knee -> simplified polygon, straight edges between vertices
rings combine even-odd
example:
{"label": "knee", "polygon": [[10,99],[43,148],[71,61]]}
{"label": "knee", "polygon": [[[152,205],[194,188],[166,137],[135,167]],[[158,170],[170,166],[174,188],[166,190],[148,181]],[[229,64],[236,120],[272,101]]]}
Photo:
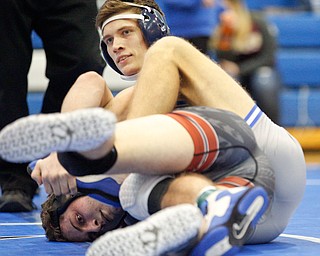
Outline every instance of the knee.
{"label": "knee", "polygon": [[90,81],[94,80],[98,81],[103,80],[102,76],[96,72],[94,71],[90,71],[86,72],[82,74],[78,77],[77,81]]}
{"label": "knee", "polygon": [[273,215],[275,216],[270,216],[268,220],[264,221],[263,222],[263,218],[260,224],[259,222],[256,228],[251,235],[247,240],[245,243],[246,245],[253,244],[261,244],[268,243],[274,240],[282,234],[286,228],[289,222],[289,218],[286,219],[279,215]]}
{"label": "knee", "polygon": [[84,84],[88,86],[90,85],[94,85],[97,87],[104,86],[105,88],[106,84],[106,83],[104,79],[101,75],[94,71],[89,71],[80,75],[76,81],[75,86],[79,85],[83,85]]}
{"label": "knee", "polygon": [[157,59],[167,59],[172,60],[180,51],[183,47],[181,47],[185,44],[189,44],[187,41],[181,38],[172,36],[167,36],[162,38],[157,41],[152,45],[151,45],[146,54],[146,58],[155,57],[155,55]]}

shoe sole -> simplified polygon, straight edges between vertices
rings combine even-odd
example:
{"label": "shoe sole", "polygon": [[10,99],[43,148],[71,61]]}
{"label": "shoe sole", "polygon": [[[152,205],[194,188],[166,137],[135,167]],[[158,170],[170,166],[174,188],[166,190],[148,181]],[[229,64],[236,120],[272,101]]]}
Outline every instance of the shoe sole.
{"label": "shoe sole", "polygon": [[43,157],[53,152],[76,151],[86,151],[96,148],[113,135],[116,119],[114,114],[101,108],[89,108],[61,114],[62,113],[34,115],[22,118],[7,126],[0,132],[0,154],[1,158],[7,161],[16,163],[29,162]]}
{"label": "shoe sole", "polygon": [[[245,241],[250,229],[254,227],[267,209],[268,203],[268,199],[267,194],[264,189],[257,187],[249,190],[241,197],[235,206],[228,222],[207,232],[191,253],[190,256],[200,256],[204,255],[211,256],[231,256],[238,252]],[[239,216],[243,216],[243,217],[239,224]]]}
{"label": "shoe sole", "polygon": [[86,253],[86,256],[117,256],[121,255],[132,256],[151,256],[162,255],[167,252],[172,252],[186,245],[197,236],[203,217],[199,209],[191,204],[186,204],[176,206],[167,208],[154,214],[145,220],[134,225],[125,228],[112,231],[107,233],[96,240],[89,248]]}

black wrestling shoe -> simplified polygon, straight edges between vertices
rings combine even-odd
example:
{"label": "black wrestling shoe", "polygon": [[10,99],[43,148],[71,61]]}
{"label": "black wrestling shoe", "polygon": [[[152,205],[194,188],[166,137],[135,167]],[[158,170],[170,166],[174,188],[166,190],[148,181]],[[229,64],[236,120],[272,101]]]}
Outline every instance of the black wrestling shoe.
{"label": "black wrestling shoe", "polygon": [[24,192],[20,190],[7,190],[9,191],[4,191],[1,197],[0,198],[0,212],[29,212],[35,210],[36,208],[32,201],[32,197],[28,195]]}

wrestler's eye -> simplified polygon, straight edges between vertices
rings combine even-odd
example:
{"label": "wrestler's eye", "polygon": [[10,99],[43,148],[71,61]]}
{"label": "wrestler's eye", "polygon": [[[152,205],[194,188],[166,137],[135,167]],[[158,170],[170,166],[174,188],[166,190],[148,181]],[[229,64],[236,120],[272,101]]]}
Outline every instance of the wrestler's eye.
{"label": "wrestler's eye", "polygon": [[80,214],[76,214],[76,220],[79,224],[83,224],[84,220],[82,216]]}
{"label": "wrestler's eye", "polygon": [[131,32],[131,30],[123,30],[122,34],[125,36],[128,36]]}
{"label": "wrestler's eye", "polygon": [[106,38],[104,41],[106,45],[108,45],[112,44],[113,40],[111,37],[110,38]]}

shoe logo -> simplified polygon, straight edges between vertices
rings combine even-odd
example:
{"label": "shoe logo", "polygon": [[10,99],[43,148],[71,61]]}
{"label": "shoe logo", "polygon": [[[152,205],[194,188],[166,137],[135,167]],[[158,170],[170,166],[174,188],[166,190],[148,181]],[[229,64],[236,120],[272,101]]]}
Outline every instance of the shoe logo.
{"label": "shoe logo", "polygon": [[247,230],[249,225],[250,225],[249,217],[248,215],[244,217],[240,223],[241,224],[235,223],[233,225],[233,236],[237,239],[242,239],[246,233]]}
{"label": "shoe logo", "polygon": [[143,233],[139,235],[140,241],[142,245],[145,252],[152,252],[156,251],[157,246],[158,242],[158,228],[154,226],[152,226],[145,229]]}
{"label": "shoe logo", "polygon": [[234,237],[239,240],[243,238],[247,233],[247,231],[250,225],[254,219],[258,214],[262,207],[264,203],[264,199],[262,196],[258,196],[252,203],[248,209],[247,210],[246,214],[239,224],[234,222],[232,231]]}

